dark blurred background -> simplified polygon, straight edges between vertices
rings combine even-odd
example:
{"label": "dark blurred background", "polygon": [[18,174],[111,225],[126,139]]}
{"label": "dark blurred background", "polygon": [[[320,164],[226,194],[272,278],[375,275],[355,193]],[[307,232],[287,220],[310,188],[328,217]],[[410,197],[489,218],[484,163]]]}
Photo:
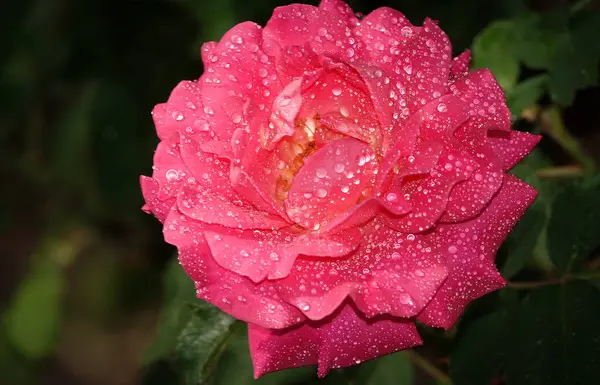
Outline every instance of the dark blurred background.
{"label": "dark blurred background", "polygon": [[[249,19],[264,25],[274,6],[291,3],[283,0],[3,0],[0,6],[0,254],[0,383],[4,385],[31,384],[138,384],[141,354],[154,338],[161,300],[161,272],[175,251],[163,242],[160,223],[140,210],[143,203],[138,184],[139,174],[151,175],[152,157],[157,141],[150,113],[154,105],[167,99],[172,88],[181,80],[198,78],[201,74],[200,44],[217,39],[234,24]],[[454,44],[455,54],[470,46],[474,36],[493,20],[510,17],[524,6],[520,0],[349,0],[355,11],[366,13],[384,4],[404,12],[414,24],[420,24],[426,16],[439,20]],[[597,157],[598,89],[589,89],[578,94],[566,117],[571,129]],[[535,9],[552,8],[562,1],[549,0],[530,3]]]}

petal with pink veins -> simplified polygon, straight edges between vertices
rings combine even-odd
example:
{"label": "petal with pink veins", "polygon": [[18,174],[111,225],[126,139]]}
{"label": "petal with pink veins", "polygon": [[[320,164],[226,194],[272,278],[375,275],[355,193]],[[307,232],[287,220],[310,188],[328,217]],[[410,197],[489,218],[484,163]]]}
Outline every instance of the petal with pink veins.
{"label": "petal with pink veins", "polygon": [[387,354],[422,344],[415,325],[410,321],[393,318],[381,318],[369,321],[352,306],[348,304],[330,319],[321,322],[309,323],[287,330],[276,331],[263,328],[256,325],[249,324],[249,341],[255,376],[257,378],[267,373],[289,368],[318,364],[318,375],[323,378],[331,369],[350,366]]}
{"label": "petal with pink veins", "polygon": [[286,211],[290,219],[303,227],[310,229],[318,229],[324,221],[332,218],[337,214],[354,206],[361,200],[370,196],[377,168],[376,156],[369,144],[350,138],[343,138],[330,143],[321,148],[307,158],[294,179],[285,202]]}
{"label": "petal with pink veins", "polygon": [[458,224],[440,225],[428,236],[430,240],[444,256],[449,272],[447,279],[429,304],[416,319],[428,325],[450,329],[454,324],[468,303],[485,294],[503,287],[505,283],[495,267],[494,260],[498,249],[521,216],[534,200],[538,191],[512,175],[507,175],[500,190],[480,216],[469,221]]}

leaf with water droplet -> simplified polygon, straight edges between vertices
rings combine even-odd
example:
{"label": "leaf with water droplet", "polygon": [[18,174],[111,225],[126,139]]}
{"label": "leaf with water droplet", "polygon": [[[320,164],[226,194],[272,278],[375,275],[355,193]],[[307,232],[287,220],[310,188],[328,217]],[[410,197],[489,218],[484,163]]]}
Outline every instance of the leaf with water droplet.
{"label": "leaf with water droplet", "polygon": [[178,365],[181,369],[184,385],[205,385],[213,375],[217,367],[221,355],[230,343],[235,332],[242,327],[243,323],[228,315],[212,305],[201,302],[200,306],[195,307],[191,318],[178,337],[175,351]]}
{"label": "leaf with water droplet", "polygon": [[201,302],[196,298],[194,285],[175,258],[174,260],[169,263],[165,271],[163,279],[163,309],[159,320],[159,324],[156,337],[152,344],[145,353],[143,359],[143,364],[148,364],[154,361],[170,354],[175,347],[179,335],[192,316],[192,304]]}

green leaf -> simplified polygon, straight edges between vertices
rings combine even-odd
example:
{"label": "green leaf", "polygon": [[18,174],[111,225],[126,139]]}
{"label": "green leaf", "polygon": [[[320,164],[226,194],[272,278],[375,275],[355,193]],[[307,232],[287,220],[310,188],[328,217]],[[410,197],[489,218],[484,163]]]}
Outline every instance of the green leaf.
{"label": "green leaf", "polygon": [[[559,189],[556,183],[538,178],[536,173],[539,169],[553,166],[550,161],[538,147],[510,171],[513,174],[532,186],[538,191],[538,196],[532,205],[527,211],[523,219],[527,224],[518,223],[515,228],[514,234],[509,235],[508,243],[501,248],[508,256],[502,270],[508,279],[518,272],[528,262],[534,262],[537,266],[546,271],[552,270],[553,266],[549,259],[546,247],[547,228],[552,209],[552,204]],[[525,237],[534,236],[535,231],[539,231],[531,255],[527,256],[528,249],[533,240]],[[536,218],[527,219],[527,216],[534,216],[543,223],[534,223]],[[528,223],[533,228],[527,228]]]}
{"label": "green leaf", "polygon": [[[316,367],[312,366],[285,370],[273,373],[267,374],[256,380],[253,378],[253,367],[250,355],[247,336],[247,327],[244,324],[235,331],[231,339],[231,342],[223,353],[216,369],[213,375],[212,385],[228,385],[232,384],[239,385],[295,385],[307,383],[316,380]],[[236,368],[236,370],[231,370],[231,368]]]}
{"label": "green leaf", "polygon": [[549,86],[551,95],[554,100],[563,105],[571,105],[577,90],[597,84],[598,80],[598,67],[600,56],[600,44],[596,41],[600,35],[600,12],[586,14],[571,30],[562,34],[556,44],[556,50],[549,68],[550,76]]}
{"label": "green leaf", "polygon": [[600,174],[584,183],[574,184],[563,190],[556,198],[553,203],[551,220],[548,227],[547,249],[551,260],[559,270],[566,274],[582,269],[586,259],[593,250],[600,245],[600,194]]}
{"label": "green leaf", "polygon": [[164,300],[163,309],[159,321],[159,325],[156,339],[146,351],[142,360],[144,364],[148,364],[153,361],[166,356],[173,352],[180,334],[192,317],[192,304],[201,303],[197,298],[193,282],[186,274],[176,258],[169,263],[165,271],[163,279]]}
{"label": "green leaf", "polygon": [[366,364],[373,362],[375,367],[365,384],[370,385],[410,385],[414,383],[414,367],[404,353],[400,352],[387,355],[368,362]]}
{"label": "green leaf", "polygon": [[[489,384],[491,380],[499,375],[504,364],[510,330],[506,327],[509,319],[506,312],[496,312],[487,315],[471,323],[459,340],[450,358],[450,375],[455,384],[466,385],[478,385]],[[485,354],[482,355],[482,346],[485,346]]]}
{"label": "green leaf", "polygon": [[526,66],[535,69],[548,69],[555,54],[556,43],[560,37],[566,30],[569,14],[561,9],[543,14],[539,13],[528,13],[521,15],[514,19],[515,32],[514,50],[515,54],[519,60],[523,61]]}
{"label": "green leaf", "polygon": [[62,270],[57,264],[45,260],[41,260],[36,262],[27,277],[23,280],[14,297],[10,308],[6,314],[5,322],[9,339],[12,345],[20,352],[31,359],[40,359],[50,354],[54,348],[57,340],[60,325],[61,301],[64,284]]}
{"label": "green leaf", "polygon": [[[597,324],[600,317],[600,290],[580,280],[563,285],[551,286],[534,290],[523,302],[520,310],[510,327],[511,339],[511,350],[507,357],[506,381],[508,385],[579,385],[600,383],[600,371],[598,371],[598,357],[600,357],[600,329]],[[490,351],[486,347],[486,355]]]}
{"label": "green leaf", "polygon": [[527,210],[523,217],[517,224],[502,247],[506,247],[508,256],[501,270],[502,275],[505,279],[509,279],[518,273],[532,258],[533,252],[539,241],[541,235],[546,226],[547,218],[545,210],[539,205],[534,205]]}
{"label": "green leaf", "polygon": [[514,24],[510,21],[495,21],[487,27],[475,38],[472,49],[473,55],[473,66],[476,68],[489,68],[496,78],[501,87],[506,91],[510,90],[514,87],[519,75],[519,61],[513,53],[513,49],[515,37],[514,32]]}
{"label": "green leaf", "polygon": [[528,107],[536,103],[543,95],[547,86],[548,81],[548,77],[545,73],[537,76],[531,77],[518,84],[511,90],[507,94],[507,103],[513,116],[518,116]]}
{"label": "green leaf", "polygon": [[185,385],[203,385],[207,383],[218,366],[219,358],[231,341],[237,329],[244,324],[211,305],[206,303],[202,303],[195,308],[192,317],[179,335],[175,349],[178,364],[181,370]]}

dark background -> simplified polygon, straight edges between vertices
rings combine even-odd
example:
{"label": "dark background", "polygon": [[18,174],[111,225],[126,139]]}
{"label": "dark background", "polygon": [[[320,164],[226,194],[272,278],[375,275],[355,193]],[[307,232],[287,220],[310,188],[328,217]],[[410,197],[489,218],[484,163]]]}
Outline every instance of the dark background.
{"label": "dark background", "polygon": [[[175,251],[163,242],[160,223],[140,210],[143,203],[138,184],[139,174],[151,175],[152,157],[157,141],[150,112],[155,104],[165,101],[179,80],[198,78],[203,71],[199,51],[203,41],[216,40],[235,23],[249,19],[264,25],[274,6],[290,3],[282,0],[6,0],[0,4],[0,289],[0,310],[16,307],[18,293],[34,292],[22,307],[24,328],[32,350],[27,355],[15,348],[9,330],[0,330],[0,384],[61,384],[110,385],[138,383],[141,354],[154,338],[161,299],[161,272]],[[519,0],[393,0],[383,1],[349,0],[355,11],[366,13],[384,4],[402,11],[414,24],[420,24],[426,15],[437,20],[450,37],[456,54],[470,46],[474,36],[493,20],[510,17],[523,6]],[[598,88],[579,92],[574,104],[564,112],[569,128],[598,159]],[[565,2],[551,0],[528,3],[536,10],[553,8]],[[549,145],[559,163],[565,154]]]}

